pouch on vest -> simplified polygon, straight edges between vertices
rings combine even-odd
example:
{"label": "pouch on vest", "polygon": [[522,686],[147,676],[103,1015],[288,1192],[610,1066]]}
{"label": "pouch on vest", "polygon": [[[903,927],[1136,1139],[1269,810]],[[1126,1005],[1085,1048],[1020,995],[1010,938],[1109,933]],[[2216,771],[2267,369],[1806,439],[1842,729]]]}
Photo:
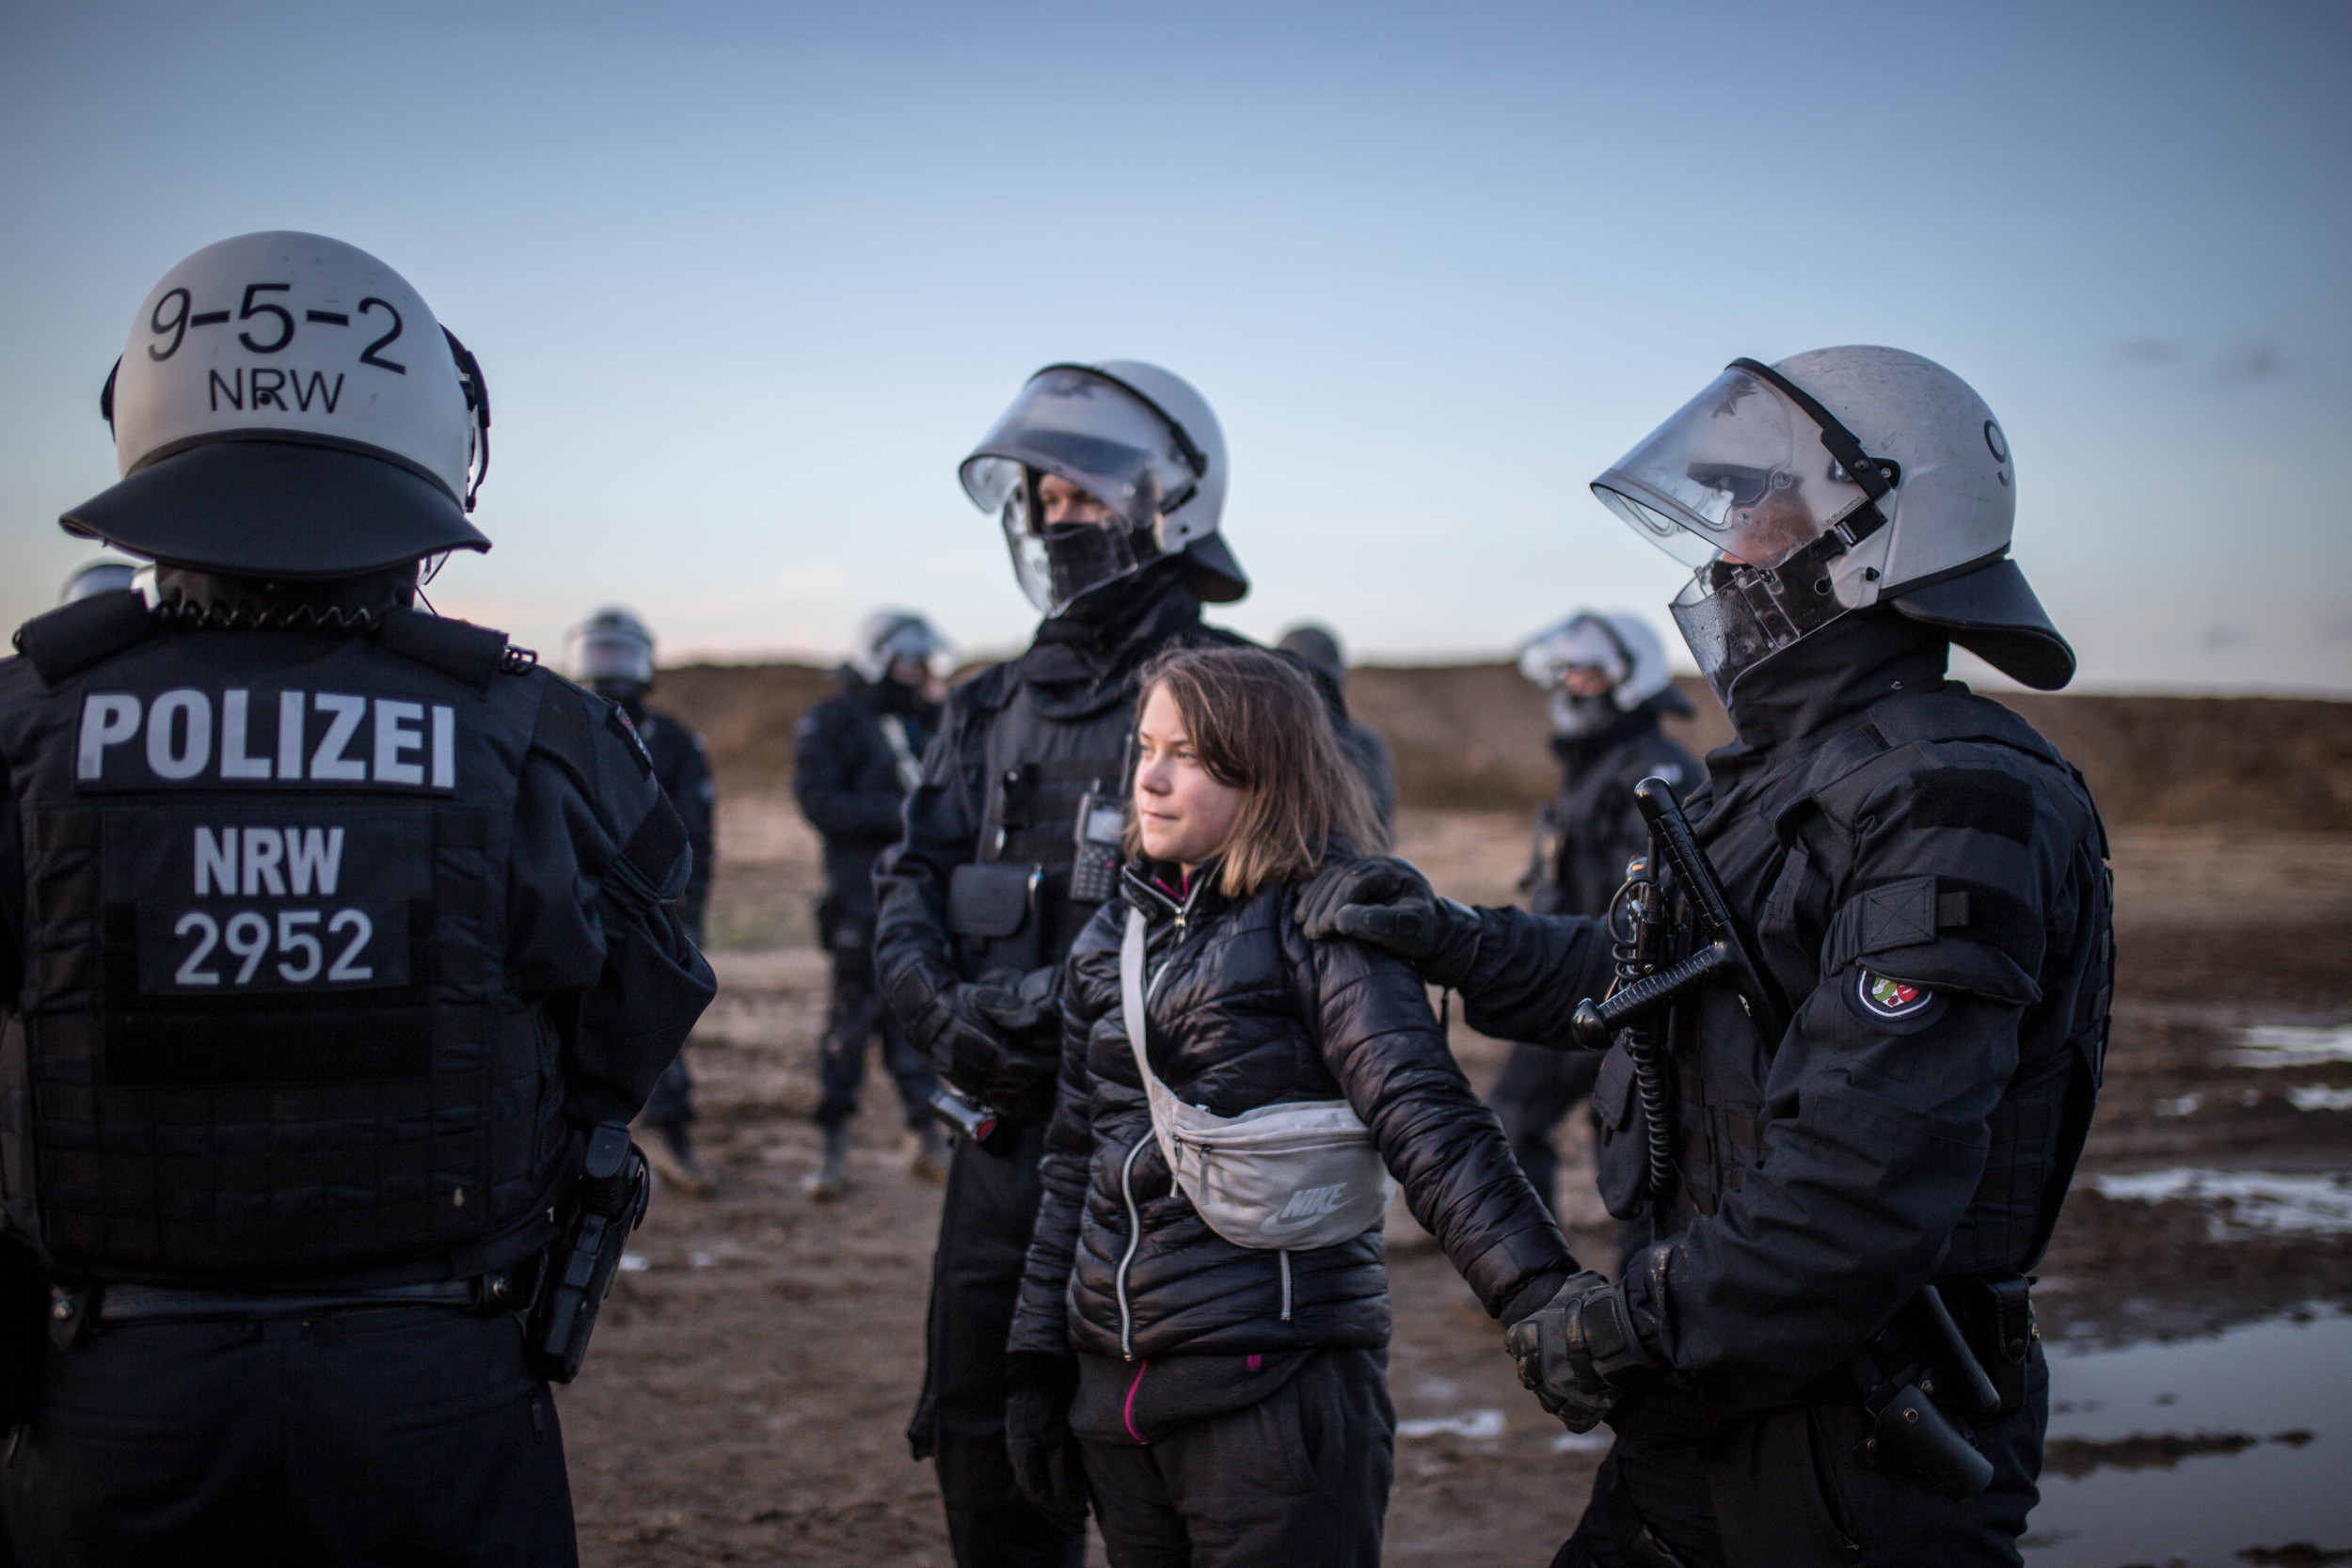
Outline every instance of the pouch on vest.
{"label": "pouch on vest", "polygon": [[957,864],[950,877],[946,920],[973,975],[988,969],[1007,967],[1026,971],[1040,966],[1040,922],[1034,917],[1041,876],[1036,867],[1027,864],[998,863]]}
{"label": "pouch on vest", "polygon": [[1148,1061],[1144,979],[1147,925],[1143,911],[1130,908],[1120,953],[1121,999],[1125,1026],[1149,1102],[1155,1137],[1175,1180],[1212,1229],[1233,1245],[1261,1250],[1305,1251],[1339,1244],[1380,1225],[1394,1185],[1362,1120],[1344,1099],[1269,1105],[1230,1118],[1181,1101],[1153,1072]]}

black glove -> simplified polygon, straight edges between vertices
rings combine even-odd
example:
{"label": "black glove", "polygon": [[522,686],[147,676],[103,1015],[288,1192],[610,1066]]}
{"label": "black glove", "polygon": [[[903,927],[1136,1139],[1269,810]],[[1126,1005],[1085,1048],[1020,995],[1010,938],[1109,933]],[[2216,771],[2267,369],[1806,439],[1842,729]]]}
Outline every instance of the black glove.
{"label": "black glove", "polygon": [[1657,1383],[1660,1370],[1634,1332],[1621,1289],[1589,1269],[1568,1278],[1547,1303],[1509,1326],[1504,1339],[1524,1386],[1572,1432],[1587,1433],[1610,1415],[1626,1394]]}
{"label": "black glove", "polygon": [[1075,1390],[1077,1373],[1074,1359],[1021,1352],[1009,1357],[1008,1377],[1012,1386],[1006,1406],[1006,1444],[1017,1486],[1057,1529],[1073,1536],[1083,1530],[1090,1498],[1079,1447],[1068,1425],[1067,1413]]}
{"label": "black glove", "polygon": [[1057,1023],[1057,1010],[1044,988],[1036,988],[1010,970],[994,973],[977,982],[961,982],[936,965],[914,964],[900,973],[892,985],[888,999],[914,1043],[924,1049],[948,1082],[998,1110],[1010,1111],[1036,1098],[1050,1098],[1059,1053],[1043,1042]]}
{"label": "black glove", "polygon": [[1392,951],[1421,968],[1425,978],[1441,985],[1458,985],[1474,962],[1480,927],[1477,915],[1460,904],[1438,896],[1425,877],[1409,863],[1394,857],[1381,856],[1328,863],[1298,895],[1296,916],[1303,932],[1314,941],[1341,935]]}

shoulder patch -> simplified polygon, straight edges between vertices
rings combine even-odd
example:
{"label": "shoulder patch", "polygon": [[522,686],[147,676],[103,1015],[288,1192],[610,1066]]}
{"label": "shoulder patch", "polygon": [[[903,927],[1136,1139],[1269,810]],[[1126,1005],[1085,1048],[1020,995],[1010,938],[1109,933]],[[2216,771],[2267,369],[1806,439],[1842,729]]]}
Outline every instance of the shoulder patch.
{"label": "shoulder patch", "polygon": [[2035,791],[2030,784],[2016,775],[1995,768],[1945,768],[1922,773],[1915,778],[1907,825],[1920,829],[1971,829],[1989,832],[2025,846],[2032,841],[2035,817]]}
{"label": "shoulder patch", "polygon": [[1842,987],[1849,1006],[1864,1022],[1884,1033],[1910,1034],[1930,1027],[1947,1007],[1947,998],[1940,992],[1862,967],[1855,967],[1852,979]]}
{"label": "shoulder patch", "polygon": [[625,710],[619,705],[607,703],[606,726],[626,743],[639,766],[640,775],[650,777],[656,770],[644,738]]}

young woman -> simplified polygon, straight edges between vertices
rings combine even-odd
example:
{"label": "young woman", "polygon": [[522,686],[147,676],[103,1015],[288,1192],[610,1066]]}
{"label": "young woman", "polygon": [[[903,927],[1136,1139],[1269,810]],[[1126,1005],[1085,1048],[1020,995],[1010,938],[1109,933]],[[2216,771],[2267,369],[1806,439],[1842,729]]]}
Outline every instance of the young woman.
{"label": "young woman", "polygon": [[[1292,915],[1293,890],[1330,855],[1379,844],[1364,786],[1339,752],[1326,707],[1310,680],[1276,655],[1221,648],[1167,654],[1144,673],[1122,897],[1107,901],[1073,949],[1063,974],[1065,1038],[1061,1084],[1041,1172],[1045,1188],[1011,1338],[1009,1439],[1023,1489],[1068,1520],[1092,1498],[1113,1567],[1371,1564],[1379,1559],[1395,1421],[1384,1381],[1391,1320],[1376,1189],[1356,1232],[1304,1251],[1281,1243],[1337,1187],[1309,1187],[1241,1231],[1212,1190],[1207,1216],[1173,1174],[1124,1019],[1139,1006],[1163,1118],[1206,1113],[1205,1121],[1324,1101],[1393,1178],[1491,1314],[1513,1321],[1545,1301],[1578,1265],[1442,1040],[1421,982],[1402,960],[1348,941],[1307,942]],[[1122,995],[1122,946],[1134,997]]]}

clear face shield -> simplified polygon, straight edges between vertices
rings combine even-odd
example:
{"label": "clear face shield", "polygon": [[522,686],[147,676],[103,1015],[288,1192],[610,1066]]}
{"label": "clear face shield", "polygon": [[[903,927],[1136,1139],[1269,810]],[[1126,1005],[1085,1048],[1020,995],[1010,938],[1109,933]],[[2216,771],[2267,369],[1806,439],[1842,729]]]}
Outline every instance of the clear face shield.
{"label": "clear face shield", "polygon": [[1884,523],[1875,503],[1900,477],[1894,463],[1866,456],[1857,439],[1806,394],[1755,361],[1740,360],[1593,483],[1594,494],[1651,543],[1696,570],[1692,580],[1669,607],[1701,669],[1719,697],[1727,703],[1739,674],[1847,611],[1831,571],[1835,560]]}
{"label": "clear face shield", "polygon": [[[961,481],[976,507],[999,514],[1018,579],[1030,600],[1048,617],[1061,614],[1085,594],[1132,573],[1165,553],[1157,532],[1161,516],[1190,499],[1207,461],[1183,432],[1142,397],[1107,376],[1085,367],[1055,366],[1037,373],[961,468]],[[1080,495],[1043,483],[1056,475]]]}
{"label": "clear face shield", "polygon": [[578,683],[592,688],[604,681],[625,681],[649,688],[654,678],[653,646],[648,640],[626,632],[592,626],[577,633],[571,658]]}

